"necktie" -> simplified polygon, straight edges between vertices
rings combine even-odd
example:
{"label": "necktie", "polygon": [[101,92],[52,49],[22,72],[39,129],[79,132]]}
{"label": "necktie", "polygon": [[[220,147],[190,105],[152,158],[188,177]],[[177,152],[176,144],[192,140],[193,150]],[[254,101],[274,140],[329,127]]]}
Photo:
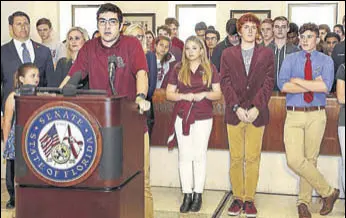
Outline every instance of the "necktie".
{"label": "necktie", "polygon": [[27,48],[25,43],[22,43],[23,50],[22,55],[23,59],[23,63],[28,63],[28,62],[30,63],[31,61],[30,54]]}
{"label": "necktie", "polygon": [[[305,80],[312,80],[312,67],[310,58],[311,54],[310,53],[306,53],[306,61],[304,70],[305,74]],[[304,101],[308,103],[312,102],[313,100],[313,92],[307,92],[305,93],[304,94]]]}

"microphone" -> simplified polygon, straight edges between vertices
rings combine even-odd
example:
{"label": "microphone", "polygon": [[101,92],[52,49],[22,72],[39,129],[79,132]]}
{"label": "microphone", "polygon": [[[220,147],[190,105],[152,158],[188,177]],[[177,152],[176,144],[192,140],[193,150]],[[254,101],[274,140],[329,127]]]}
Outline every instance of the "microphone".
{"label": "microphone", "polygon": [[115,71],[117,67],[117,57],[114,55],[108,57],[108,67],[109,77],[109,81],[112,92],[113,95],[117,95],[116,91],[115,90],[114,84],[115,76]]}

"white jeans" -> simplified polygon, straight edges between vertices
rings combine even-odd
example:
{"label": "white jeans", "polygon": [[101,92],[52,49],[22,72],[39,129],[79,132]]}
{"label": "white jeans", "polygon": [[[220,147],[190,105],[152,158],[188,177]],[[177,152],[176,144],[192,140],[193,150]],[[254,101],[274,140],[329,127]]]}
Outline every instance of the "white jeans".
{"label": "white jeans", "polygon": [[[212,127],[213,119],[195,121],[195,123],[190,126],[190,133],[187,137],[182,134],[182,119],[178,116],[175,123],[175,130],[177,138],[179,151],[179,167],[180,177],[182,188],[183,193],[192,193],[193,191],[197,193],[203,193],[204,186],[205,182],[206,172],[206,158],[209,139]],[[192,182],[194,177],[194,183]]]}
{"label": "white jeans", "polygon": [[342,159],[342,172],[341,170],[342,182],[343,188],[345,191],[345,127],[343,126],[339,126],[338,129],[339,140],[340,144]]}

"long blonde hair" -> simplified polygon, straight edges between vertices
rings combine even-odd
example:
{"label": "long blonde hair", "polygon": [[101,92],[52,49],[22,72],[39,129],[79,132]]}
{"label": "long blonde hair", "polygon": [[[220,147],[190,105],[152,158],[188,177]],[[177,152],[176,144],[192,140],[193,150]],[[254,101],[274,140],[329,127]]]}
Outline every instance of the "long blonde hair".
{"label": "long blonde hair", "polygon": [[196,36],[189,36],[185,42],[185,45],[183,50],[182,61],[181,69],[179,71],[178,78],[183,84],[187,86],[187,85],[191,86],[190,61],[187,59],[186,54],[186,46],[189,41],[193,42],[200,46],[200,47],[203,51],[200,57],[201,61],[201,65],[204,71],[200,72],[202,76],[203,84],[207,84],[208,87],[210,87],[212,78],[212,70],[210,64],[210,63],[207,57],[206,48],[204,43],[201,39]]}
{"label": "long blonde hair", "polygon": [[131,25],[127,27],[123,34],[126,35],[132,36],[136,37],[135,32],[135,30],[139,30],[143,33],[144,37],[143,37],[142,41],[140,41],[141,44],[145,54],[146,52],[147,54],[148,49],[146,43],[146,37],[145,32],[143,28],[140,24],[131,24]]}

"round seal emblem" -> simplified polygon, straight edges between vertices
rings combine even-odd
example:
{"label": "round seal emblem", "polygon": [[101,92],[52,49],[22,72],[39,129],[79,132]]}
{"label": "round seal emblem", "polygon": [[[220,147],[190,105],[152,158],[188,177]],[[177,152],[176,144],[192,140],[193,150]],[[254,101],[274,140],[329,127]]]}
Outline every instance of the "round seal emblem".
{"label": "round seal emblem", "polygon": [[41,108],[29,120],[25,126],[23,134],[24,139],[23,150],[24,158],[28,166],[38,178],[49,184],[60,186],[68,186],[75,185],[83,181],[90,176],[95,169],[99,162],[101,151],[100,134],[96,121],[82,108],[72,103],[64,102],[63,104],[55,102],[45,105]]}

